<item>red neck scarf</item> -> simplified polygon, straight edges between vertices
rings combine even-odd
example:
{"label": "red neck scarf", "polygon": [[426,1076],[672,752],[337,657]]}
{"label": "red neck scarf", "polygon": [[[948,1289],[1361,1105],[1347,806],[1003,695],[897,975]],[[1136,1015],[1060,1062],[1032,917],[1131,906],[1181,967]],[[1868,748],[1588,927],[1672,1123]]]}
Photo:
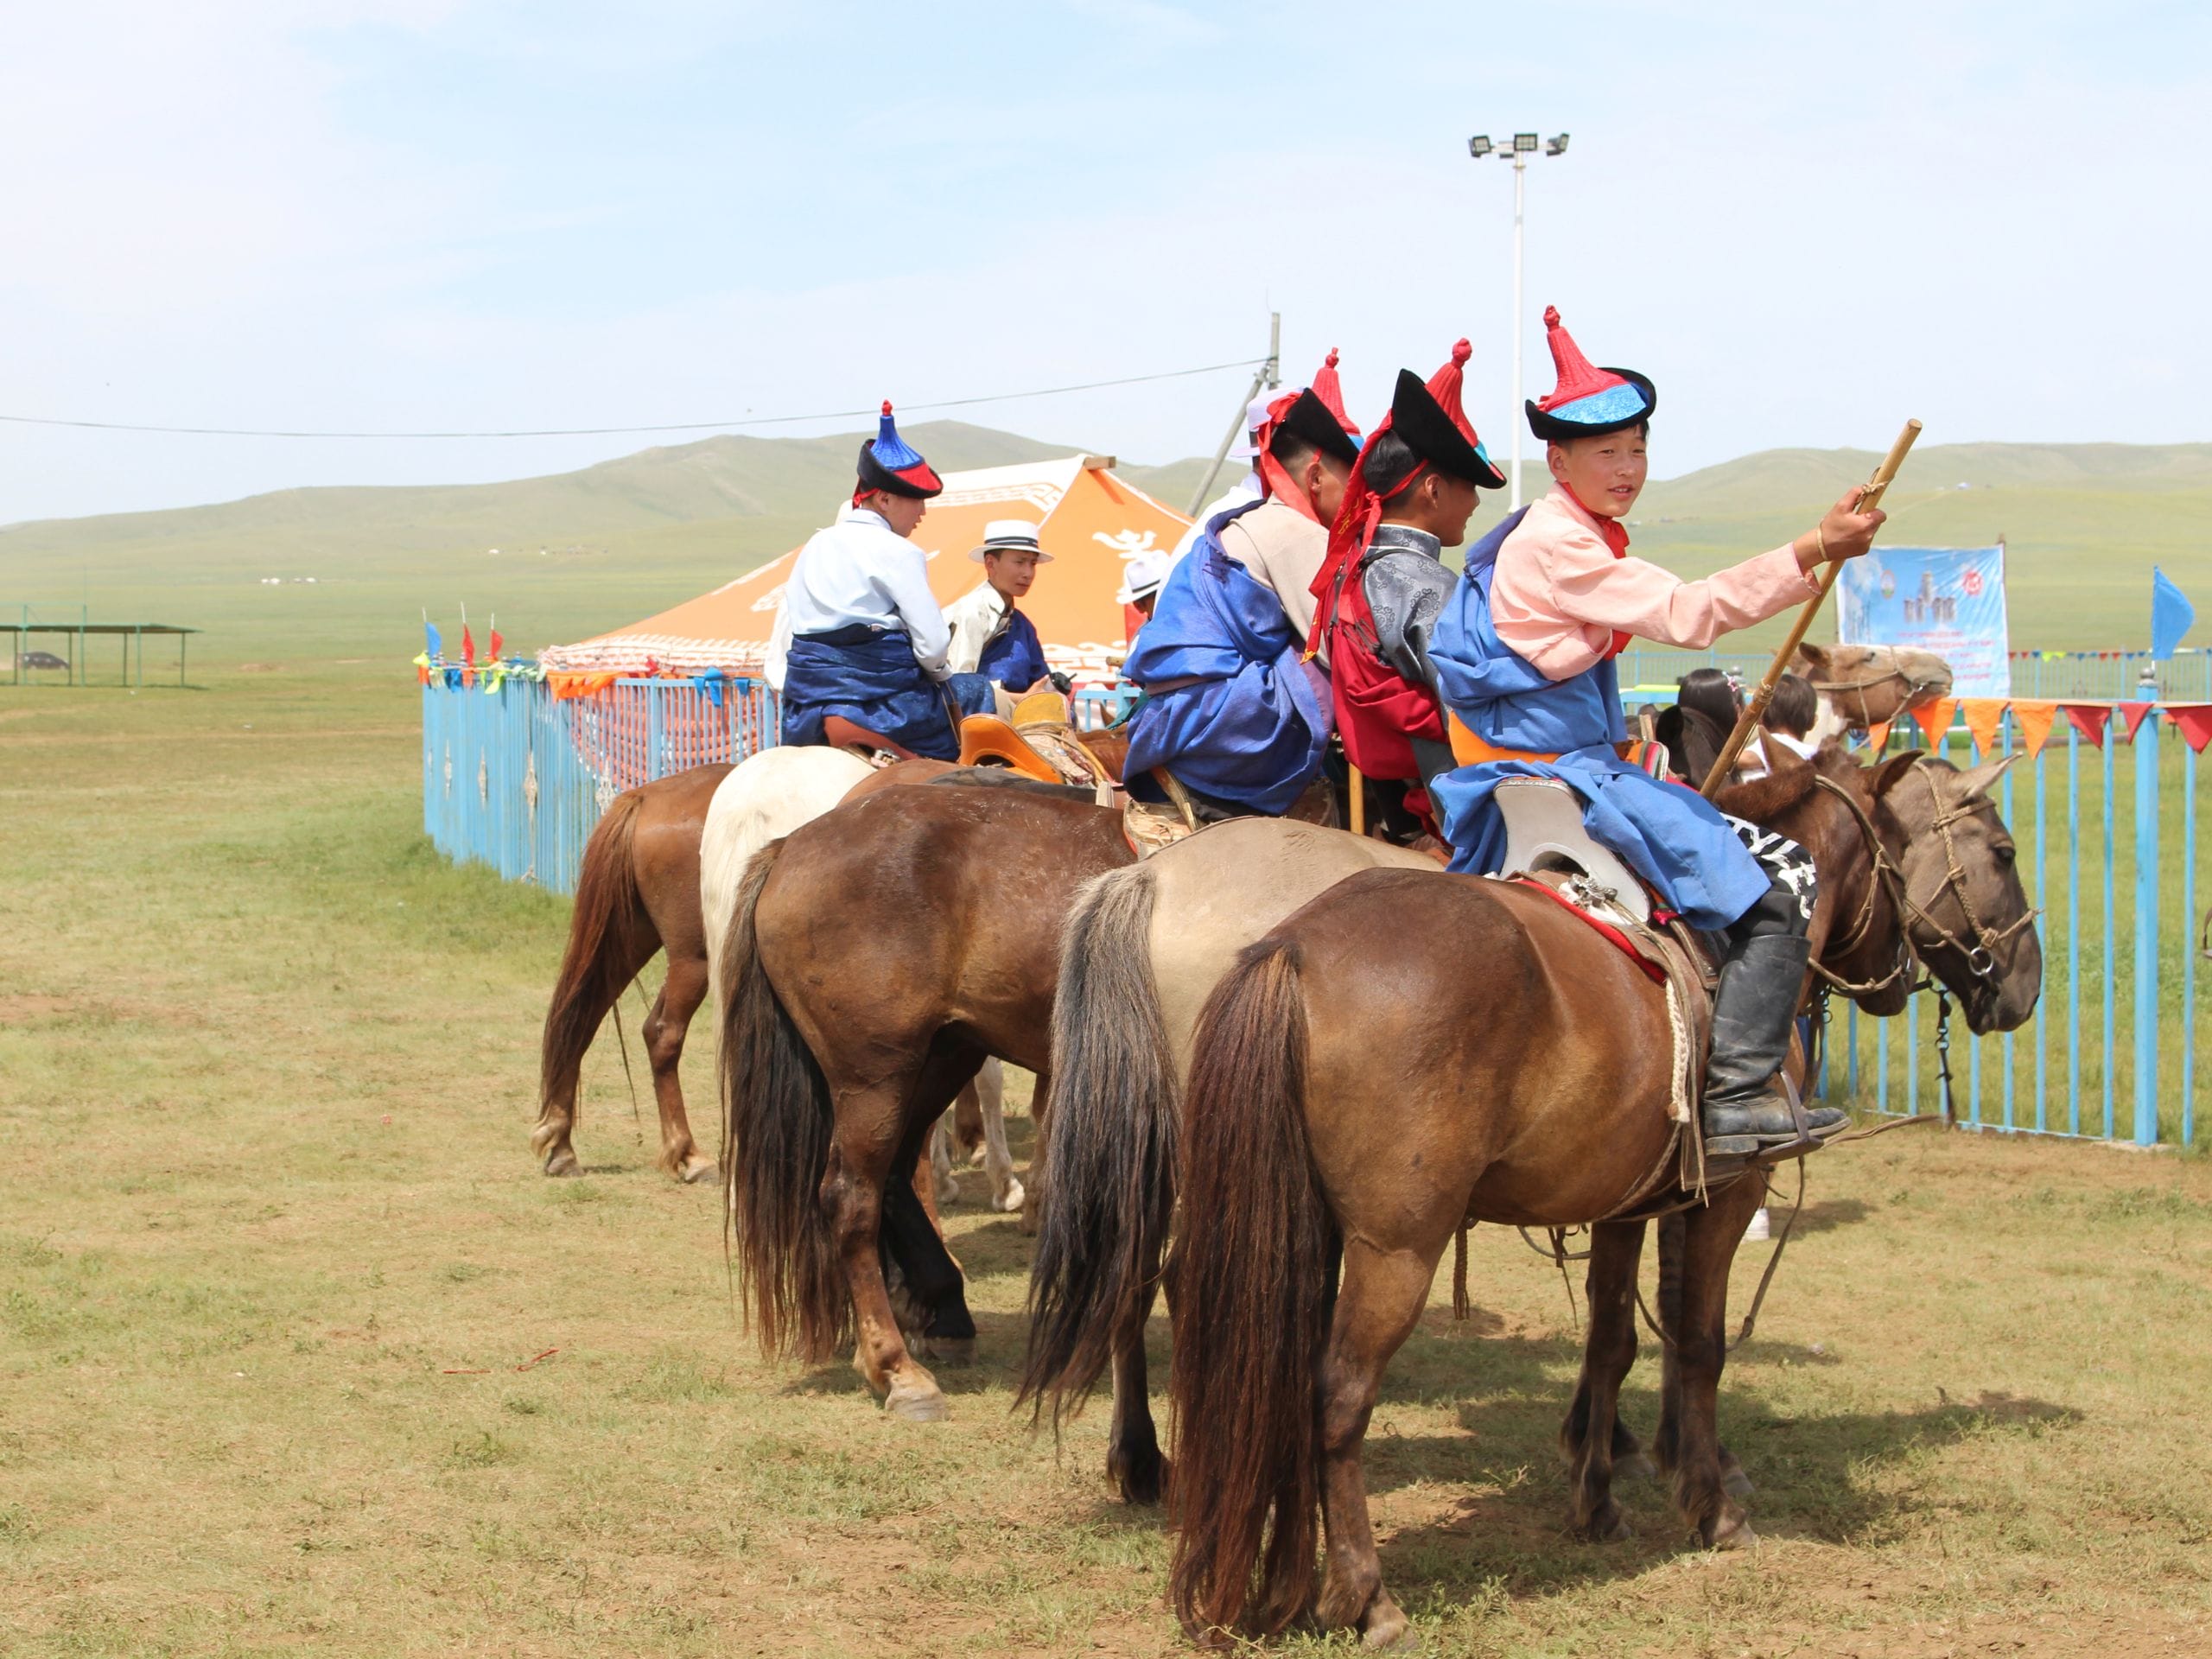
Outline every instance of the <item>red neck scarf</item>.
{"label": "red neck scarf", "polygon": [[[1575,493],[1572,487],[1561,480],[1559,487],[1583,514],[1594,523],[1603,540],[1617,561],[1624,557],[1630,541],[1626,531],[1615,518],[1593,512]],[[1625,649],[1632,636],[1625,632],[1615,630],[1610,649],[1605,653],[1608,658],[1616,658]]]}
{"label": "red neck scarf", "polygon": [[1258,459],[1258,471],[1263,486],[1263,499],[1279,500],[1317,524],[1320,523],[1318,514],[1305,490],[1287,472],[1270,451],[1263,448]]}

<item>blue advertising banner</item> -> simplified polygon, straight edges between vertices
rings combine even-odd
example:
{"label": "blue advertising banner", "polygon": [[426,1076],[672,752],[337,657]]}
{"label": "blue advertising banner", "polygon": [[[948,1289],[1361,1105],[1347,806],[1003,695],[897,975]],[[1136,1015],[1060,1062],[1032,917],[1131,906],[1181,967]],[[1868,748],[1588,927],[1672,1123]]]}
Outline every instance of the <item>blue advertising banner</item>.
{"label": "blue advertising banner", "polygon": [[1913,646],[1942,656],[1954,671],[1954,695],[1967,697],[2006,696],[2011,694],[2003,545],[1974,549],[1944,549],[1881,546],[1846,565],[1838,584],[1840,643]]}

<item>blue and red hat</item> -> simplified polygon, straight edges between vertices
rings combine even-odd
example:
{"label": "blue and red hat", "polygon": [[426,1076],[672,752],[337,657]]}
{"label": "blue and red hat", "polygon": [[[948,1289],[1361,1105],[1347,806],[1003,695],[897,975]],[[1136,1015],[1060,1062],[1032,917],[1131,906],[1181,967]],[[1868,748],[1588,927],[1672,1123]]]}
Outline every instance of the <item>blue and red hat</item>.
{"label": "blue and red hat", "polygon": [[1631,370],[1592,366],[1561,324],[1557,308],[1549,306],[1543,314],[1558,381],[1553,391],[1540,402],[1528,402],[1526,409],[1531,429],[1538,439],[1555,442],[1610,433],[1646,423],[1656,409],[1656,391],[1649,378]]}
{"label": "blue and red hat", "polygon": [[858,463],[858,494],[874,490],[914,499],[931,499],[943,491],[944,482],[919,453],[914,450],[899,436],[893,421],[892,404],[887,399],[882,404],[878,437],[861,447]]}

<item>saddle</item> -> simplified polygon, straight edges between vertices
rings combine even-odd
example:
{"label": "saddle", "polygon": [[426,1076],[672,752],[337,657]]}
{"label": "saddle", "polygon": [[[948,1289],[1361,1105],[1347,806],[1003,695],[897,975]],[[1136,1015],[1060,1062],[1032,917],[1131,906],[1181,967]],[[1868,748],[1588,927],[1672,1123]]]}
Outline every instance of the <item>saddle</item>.
{"label": "saddle", "polygon": [[960,763],[964,766],[1001,765],[1039,780],[1091,788],[1112,786],[1117,780],[1076,732],[1068,701],[1058,692],[1039,692],[1025,696],[1013,706],[1010,719],[979,714],[962,721]]}
{"label": "saddle", "polygon": [[842,715],[830,715],[823,719],[823,737],[826,744],[856,754],[879,770],[904,760],[920,758],[904,746]]}

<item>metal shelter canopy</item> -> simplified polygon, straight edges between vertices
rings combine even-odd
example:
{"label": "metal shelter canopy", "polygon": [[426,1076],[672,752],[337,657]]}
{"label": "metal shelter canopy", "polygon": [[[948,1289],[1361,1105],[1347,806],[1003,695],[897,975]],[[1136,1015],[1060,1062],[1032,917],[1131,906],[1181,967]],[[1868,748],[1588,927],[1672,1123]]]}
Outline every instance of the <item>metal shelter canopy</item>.
{"label": "metal shelter canopy", "polygon": [[0,633],[13,635],[13,649],[10,653],[13,672],[10,684],[24,684],[24,658],[31,635],[58,635],[71,642],[65,660],[70,685],[91,684],[86,653],[88,639],[97,634],[123,639],[121,684],[143,686],[143,639],[148,636],[175,637],[178,644],[178,686],[186,685],[187,637],[202,631],[197,628],[150,622],[93,622],[84,617],[74,622],[30,621],[27,607],[21,620],[0,621]]}

